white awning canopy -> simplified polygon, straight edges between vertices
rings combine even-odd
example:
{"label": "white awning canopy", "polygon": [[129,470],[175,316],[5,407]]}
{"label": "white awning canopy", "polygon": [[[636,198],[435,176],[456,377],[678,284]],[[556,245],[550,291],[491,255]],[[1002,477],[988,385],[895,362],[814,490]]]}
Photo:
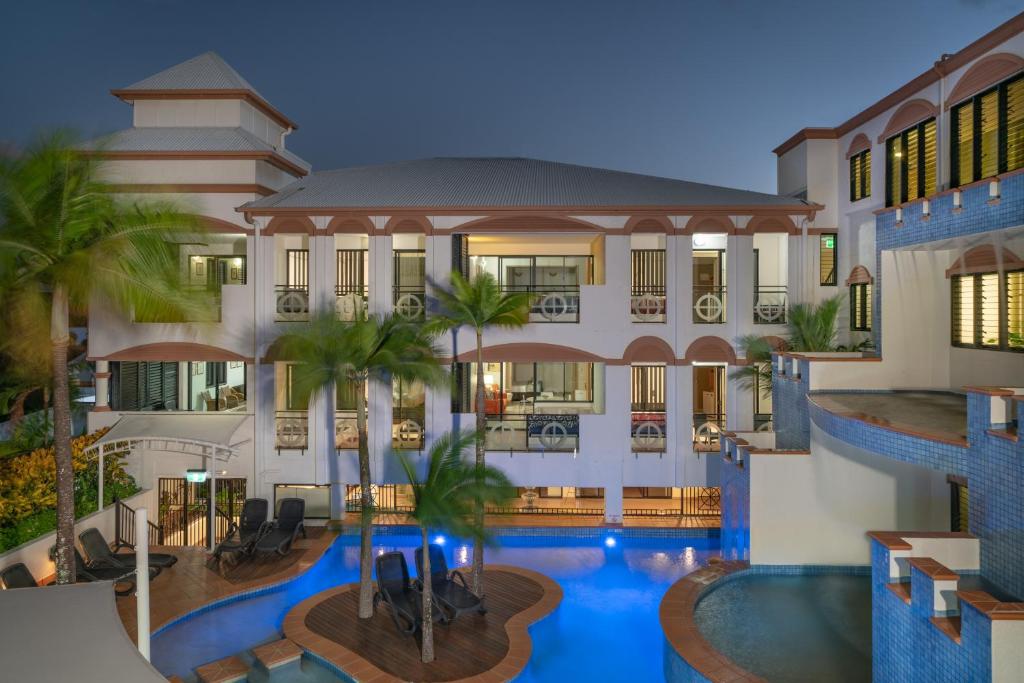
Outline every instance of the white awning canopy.
{"label": "white awning canopy", "polygon": [[124,450],[135,445],[141,445],[146,448],[202,456],[213,455],[216,459],[224,460],[237,455],[237,449],[232,440],[234,434],[247,418],[246,414],[224,413],[152,413],[123,415],[109,431],[87,449],[103,455]]}

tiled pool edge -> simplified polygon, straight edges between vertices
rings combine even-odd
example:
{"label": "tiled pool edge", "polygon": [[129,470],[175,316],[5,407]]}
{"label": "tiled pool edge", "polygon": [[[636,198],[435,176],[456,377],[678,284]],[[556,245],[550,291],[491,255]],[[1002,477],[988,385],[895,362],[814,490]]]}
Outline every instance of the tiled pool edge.
{"label": "tiled pool edge", "polygon": [[[609,536],[620,538],[720,538],[720,527],[697,528],[621,527],[615,526],[604,527],[488,527],[488,532],[496,536],[540,536],[586,538],[603,538]],[[374,536],[404,535],[412,533],[419,534],[419,528],[411,524],[387,524],[374,526]],[[358,527],[347,526],[340,533],[345,536],[358,535],[359,531]]]}
{"label": "tiled pool edge", "polygon": [[734,580],[753,575],[819,575],[832,574],[870,576],[871,566],[821,565],[750,565],[746,561],[725,560],[694,571],[673,584],[666,593],[660,605],[659,614],[665,640],[663,670],[667,683],[714,683],[718,681],[762,681],[765,680],[737,665],[715,648],[703,637],[694,619],[695,610],[699,602],[707,595]]}

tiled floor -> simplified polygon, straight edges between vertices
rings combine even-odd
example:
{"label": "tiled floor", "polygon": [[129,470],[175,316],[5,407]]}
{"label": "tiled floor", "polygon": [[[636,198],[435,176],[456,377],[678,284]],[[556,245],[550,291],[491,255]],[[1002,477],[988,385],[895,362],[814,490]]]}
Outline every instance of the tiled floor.
{"label": "tiled floor", "polygon": [[[221,567],[210,563],[205,549],[196,547],[154,547],[154,551],[174,553],[180,560],[172,567],[165,569],[150,583],[151,625],[154,631],[170,621],[210,602],[260,586],[279,582],[301,573],[318,560],[338,534],[323,527],[309,527],[307,531],[308,539],[298,539],[288,556],[282,558],[276,555],[246,559],[236,564],[226,560]],[[117,607],[128,635],[134,640],[136,635],[136,624],[135,596],[117,597]]]}
{"label": "tiled floor", "polygon": [[967,433],[967,403],[965,395],[951,392],[927,391],[893,391],[889,392],[816,392],[810,397],[814,402],[833,414],[859,419],[876,425],[911,434],[953,442],[965,442]]}

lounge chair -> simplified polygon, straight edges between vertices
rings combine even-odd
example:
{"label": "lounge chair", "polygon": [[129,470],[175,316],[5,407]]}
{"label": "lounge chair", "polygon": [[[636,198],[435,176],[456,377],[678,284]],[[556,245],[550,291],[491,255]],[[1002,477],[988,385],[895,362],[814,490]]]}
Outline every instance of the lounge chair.
{"label": "lounge chair", "polygon": [[[125,569],[134,569],[136,565],[136,553],[113,553],[101,532],[96,528],[90,528],[80,533],[79,538],[88,558],[88,567],[111,567]],[[149,553],[149,563],[151,567],[167,568],[174,565],[178,559],[175,555],[162,553]]]}
{"label": "lounge chair", "polygon": [[284,556],[289,552],[294,541],[301,532],[304,539],[306,535],[303,523],[305,507],[305,500],[298,498],[286,498],[281,501],[281,505],[276,519],[258,539],[252,549],[259,554],[275,552],[279,555]]}
{"label": "lounge chair", "polygon": [[[432,595],[449,613],[452,620],[464,613],[474,611],[484,615],[487,611],[481,599],[471,592],[462,573],[456,570],[449,571],[441,545],[429,544]],[[415,560],[420,581],[425,581],[423,566],[423,550],[419,546],[415,551]]]}
{"label": "lounge chair", "polygon": [[[119,596],[128,596],[134,591],[136,582],[136,571],[134,567],[128,569],[113,567],[89,567],[76,547],[74,551],[76,570],[76,581],[80,583],[99,581],[113,581],[115,594]],[[161,570],[156,567],[150,567],[150,579],[154,578]],[[50,546],[50,558],[55,560],[56,546]],[[117,590],[117,584],[128,584],[127,588]]]}
{"label": "lounge chair", "polygon": [[213,556],[219,559],[224,552],[239,552],[243,554],[251,553],[256,543],[267,528],[268,500],[261,498],[251,498],[245,500],[242,511],[239,524],[232,523],[227,535],[213,551]]}
{"label": "lounge chair", "polygon": [[[378,589],[373,598],[374,610],[381,601],[387,604],[393,621],[400,632],[411,635],[420,627],[422,620],[422,593],[415,583],[410,580],[407,563],[404,554],[398,551],[393,551],[376,556],[375,565]],[[447,616],[441,611],[436,603],[432,603],[434,620],[447,624]]]}
{"label": "lounge chair", "polygon": [[39,586],[38,584],[26,565],[22,563],[16,563],[0,571],[0,581],[4,589],[11,589],[33,587]]}

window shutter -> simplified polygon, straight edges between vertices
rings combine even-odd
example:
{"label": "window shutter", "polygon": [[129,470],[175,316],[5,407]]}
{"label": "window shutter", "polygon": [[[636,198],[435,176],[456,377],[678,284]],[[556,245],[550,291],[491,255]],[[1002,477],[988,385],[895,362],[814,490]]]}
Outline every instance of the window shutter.
{"label": "window shutter", "polygon": [[1024,270],[1007,273],[1006,279],[1007,337],[1007,348],[1018,350],[1024,350]]}
{"label": "window shutter", "polygon": [[1019,77],[1014,81],[1009,83],[1006,89],[1006,166],[1005,171],[1012,171],[1024,166],[1024,77]]}
{"label": "window shutter", "polygon": [[452,269],[457,271],[465,278],[469,278],[469,258],[468,235],[462,234],[454,234],[451,236],[452,242]]}

